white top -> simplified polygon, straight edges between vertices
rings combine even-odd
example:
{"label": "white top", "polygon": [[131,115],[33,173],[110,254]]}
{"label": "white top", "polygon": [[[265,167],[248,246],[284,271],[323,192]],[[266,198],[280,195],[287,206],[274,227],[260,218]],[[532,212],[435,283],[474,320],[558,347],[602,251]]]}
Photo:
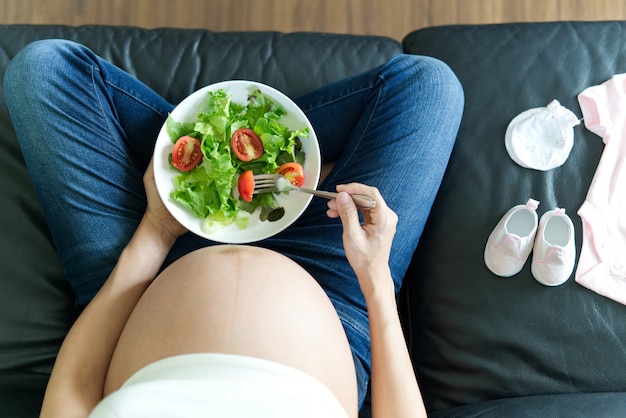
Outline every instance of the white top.
{"label": "white top", "polygon": [[90,414],[89,418],[110,418],[213,417],[227,418],[234,417],[256,417],[287,418],[304,417],[347,418],[347,414],[338,400],[326,386],[308,374],[284,365],[260,359],[235,355],[207,353],[196,353],[176,356],[157,361],[143,368],[128,379],[120,389],[103,399]]}

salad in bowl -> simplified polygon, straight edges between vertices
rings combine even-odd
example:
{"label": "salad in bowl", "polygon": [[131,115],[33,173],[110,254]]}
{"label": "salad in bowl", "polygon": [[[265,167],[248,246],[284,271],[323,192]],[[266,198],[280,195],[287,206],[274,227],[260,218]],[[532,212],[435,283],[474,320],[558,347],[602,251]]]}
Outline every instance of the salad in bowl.
{"label": "salad in bowl", "polygon": [[319,146],[312,126],[302,111],[291,99],[272,87],[256,82],[238,80],[218,83],[203,88],[193,93],[176,106],[160,130],[155,146],[154,171],[157,189],[166,207],[181,224],[199,236],[222,243],[244,243],[262,240],[283,230],[294,222],[305,211],[312,197],[302,193],[277,194],[271,193],[254,194],[254,176],[258,174],[282,174],[295,185],[316,188],[321,167]]}

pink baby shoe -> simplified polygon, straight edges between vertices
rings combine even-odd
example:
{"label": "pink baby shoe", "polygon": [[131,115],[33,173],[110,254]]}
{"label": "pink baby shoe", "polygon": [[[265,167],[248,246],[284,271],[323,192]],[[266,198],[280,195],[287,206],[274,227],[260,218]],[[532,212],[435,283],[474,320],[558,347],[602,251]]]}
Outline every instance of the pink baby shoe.
{"label": "pink baby shoe", "polygon": [[562,284],[567,281],[572,273],[575,262],[575,250],[574,227],[572,221],[565,213],[565,209],[557,208],[544,214],[540,220],[531,266],[532,273],[536,280],[542,284],[548,286],[557,286]]}
{"label": "pink baby shoe", "polygon": [[537,229],[538,218],[536,210],[540,202],[530,198],[525,205],[518,205],[512,208],[504,215],[490,235],[485,249],[484,258],[486,264],[490,271],[499,276],[508,277],[515,275],[522,269],[533,247],[534,240]]}

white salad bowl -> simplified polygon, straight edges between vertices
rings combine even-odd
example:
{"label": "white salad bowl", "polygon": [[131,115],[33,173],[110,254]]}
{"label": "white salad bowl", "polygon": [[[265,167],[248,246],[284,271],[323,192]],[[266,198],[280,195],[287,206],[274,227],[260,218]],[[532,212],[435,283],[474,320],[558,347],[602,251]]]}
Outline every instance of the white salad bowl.
{"label": "white salad bowl", "polygon": [[[201,219],[170,197],[174,187],[174,178],[181,174],[170,166],[169,158],[174,145],[167,132],[165,123],[157,136],[154,153],[154,172],[157,190],[167,209],[185,228],[201,237],[221,243],[239,244],[259,241],[277,234],[289,226],[299,218],[310,203],[312,195],[294,192],[276,195],[276,200],[285,210],[284,216],[276,221],[261,221],[259,217],[260,208],[251,214],[246,227],[242,229],[235,223],[217,228],[207,228],[205,220]],[[314,129],[301,109],[283,93],[269,86],[257,82],[238,80],[221,82],[201,88],[187,97],[172,111],[171,116],[176,122],[195,122],[199,113],[204,111],[209,98],[208,92],[222,89],[231,96],[233,102],[246,103],[250,94],[258,90],[285,109],[286,115],[279,121],[286,127],[293,130],[308,128],[308,138],[301,138],[305,157],[304,169],[305,177],[304,187],[315,189],[319,180],[321,168],[321,161],[319,145]]]}

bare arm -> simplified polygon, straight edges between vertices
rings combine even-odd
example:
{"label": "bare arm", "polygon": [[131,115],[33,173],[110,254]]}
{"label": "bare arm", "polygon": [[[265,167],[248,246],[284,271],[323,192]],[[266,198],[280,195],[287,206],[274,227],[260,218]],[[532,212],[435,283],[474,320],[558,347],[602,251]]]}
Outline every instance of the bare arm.
{"label": "bare arm", "polygon": [[129,316],[147,287],[156,275],[172,245],[177,237],[184,232],[183,228],[174,221],[162,205],[156,193],[151,164],[144,177],[148,199],[148,208],[139,226],[131,240],[120,256],[118,262],[107,281],[74,324],[63,343],[59,353],[47,388],[40,417],[86,417],[102,398],[104,385],[110,360],[120,335]]}
{"label": "bare arm", "polygon": [[393,417],[397,418],[426,416],[426,412],[403,334],[397,308],[392,277],[388,265],[389,256],[398,216],[386,204],[377,189],[358,184],[350,184],[338,187],[338,191],[365,194],[374,198],[377,202],[377,208],[364,213],[364,224],[360,225],[357,209],[347,194],[341,193],[337,200],[329,202],[328,215],[332,217],[340,216],[344,227],[343,238],[346,255],[357,276],[366,301],[369,316],[372,360],[372,417]]}

